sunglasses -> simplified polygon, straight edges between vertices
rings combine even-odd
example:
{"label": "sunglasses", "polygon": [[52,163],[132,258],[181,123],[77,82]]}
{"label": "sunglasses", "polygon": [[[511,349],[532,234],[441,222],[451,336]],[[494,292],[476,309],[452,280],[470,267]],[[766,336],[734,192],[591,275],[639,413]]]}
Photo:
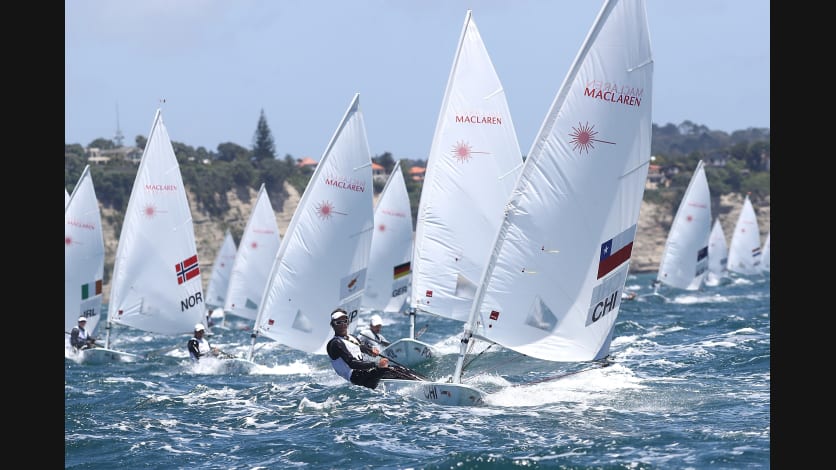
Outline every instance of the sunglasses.
{"label": "sunglasses", "polygon": [[334,323],[336,325],[343,325],[348,324],[348,320],[346,319],[338,319],[340,320],[335,320]]}

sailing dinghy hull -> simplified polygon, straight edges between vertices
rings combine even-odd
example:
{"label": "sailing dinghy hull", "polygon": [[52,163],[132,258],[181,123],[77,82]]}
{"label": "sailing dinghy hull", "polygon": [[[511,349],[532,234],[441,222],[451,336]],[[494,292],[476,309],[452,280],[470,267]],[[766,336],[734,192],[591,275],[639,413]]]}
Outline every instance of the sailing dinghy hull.
{"label": "sailing dinghy hull", "polygon": [[381,351],[384,356],[395,361],[399,364],[411,368],[433,359],[437,356],[435,349],[430,345],[421,341],[410,338],[402,338],[392,343]]}
{"label": "sailing dinghy hull", "polygon": [[138,355],[121,351],[98,347],[98,348],[87,349],[79,351],[71,349],[65,354],[65,358],[80,364],[100,364],[124,362],[137,362],[144,358]]}
{"label": "sailing dinghy hull", "polygon": [[207,357],[201,359],[199,362],[193,365],[195,371],[199,373],[222,374],[249,374],[255,367],[257,363],[241,358],[223,358]]}
{"label": "sailing dinghy hull", "polygon": [[382,379],[379,384],[385,392],[392,392],[442,405],[457,406],[478,406],[484,404],[484,392],[464,384],[448,383],[394,379]]}

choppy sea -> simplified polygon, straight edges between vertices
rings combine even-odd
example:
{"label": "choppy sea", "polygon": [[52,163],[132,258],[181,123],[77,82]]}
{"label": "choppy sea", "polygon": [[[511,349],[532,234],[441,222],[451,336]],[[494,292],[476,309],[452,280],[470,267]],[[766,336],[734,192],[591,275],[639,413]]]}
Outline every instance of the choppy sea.
{"label": "choppy sea", "polygon": [[[111,347],[151,357],[136,362],[95,365],[65,361],[65,468],[76,469],[356,469],[495,469],[512,468],[735,469],[770,468],[770,284],[768,276],[738,277],[728,284],[693,292],[662,290],[665,299],[649,295],[655,273],[630,274],[626,288],[639,294],[636,300],[623,302],[612,344],[612,366],[544,362],[499,348],[488,349],[466,372],[465,378],[494,390],[479,407],[446,407],[389,392],[350,385],[334,373],[327,357],[304,354],[263,338],[256,343],[255,368],[251,373],[224,373],[207,365],[192,366],[185,348],[189,335],[167,338],[115,325],[111,333]],[[416,330],[428,326],[420,338],[443,352],[441,359],[418,370],[434,378],[453,373],[462,325],[450,319],[417,317]],[[225,328],[213,328],[210,341],[227,353],[244,356],[250,349],[250,322],[229,316]],[[408,316],[398,314],[385,316],[383,332],[391,341],[409,334]]]}

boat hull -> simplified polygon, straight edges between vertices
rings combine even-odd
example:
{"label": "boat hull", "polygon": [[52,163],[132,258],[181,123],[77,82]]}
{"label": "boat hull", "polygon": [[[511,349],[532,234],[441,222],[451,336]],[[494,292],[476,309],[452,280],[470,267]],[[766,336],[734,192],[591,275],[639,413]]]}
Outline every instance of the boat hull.
{"label": "boat hull", "polygon": [[138,355],[121,351],[98,347],[96,348],[81,350],[68,350],[64,357],[80,364],[99,364],[123,362],[137,362],[144,358]]}
{"label": "boat hull", "polygon": [[382,379],[380,384],[385,392],[392,392],[409,396],[441,405],[454,406],[478,406],[484,403],[484,392],[475,388],[462,384],[394,379]]}
{"label": "boat hull", "polygon": [[207,357],[202,359],[197,363],[193,363],[194,371],[198,373],[213,374],[249,374],[255,367],[257,363],[240,358],[227,358]]}
{"label": "boat hull", "polygon": [[437,356],[435,349],[430,345],[421,341],[409,338],[405,338],[395,341],[382,350],[382,355],[401,365],[411,368],[428,361]]}

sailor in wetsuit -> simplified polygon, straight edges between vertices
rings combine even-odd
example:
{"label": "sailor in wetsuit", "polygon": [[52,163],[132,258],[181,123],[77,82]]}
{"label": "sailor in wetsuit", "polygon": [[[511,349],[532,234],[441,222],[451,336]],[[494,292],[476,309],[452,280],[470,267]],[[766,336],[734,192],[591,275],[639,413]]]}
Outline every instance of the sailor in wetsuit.
{"label": "sailor in wetsuit", "polygon": [[361,330],[357,333],[360,340],[370,349],[377,348],[379,351],[391,344],[381,333],[382,327],[382,319],[379,315],[375,314],[370,317],[369,327]]}
{"label": "sailor in wetsuit", "polygon": [[365,361],[361,349],[361,344],[359,340],[347,332],[349,323],[348,316],[344,309],[338,308],[332,312],[330,323],[334,331],[334,336],[327,344],[327,352],[331,360],[332,366],[339,375],[353,384],[375,389],[381,379],[388,369],[388,358],[380,358],[378,362]]}
{"label": "sailor in wetsuit", "polygon": [[201,357],[211,355],[216,356],[220,353],[217,347],[212,347],[208,341],[204,336],[205,328],[200,322],[194,326],[194,337],[188,340],[187,347],[192,362],[198,362]]}

